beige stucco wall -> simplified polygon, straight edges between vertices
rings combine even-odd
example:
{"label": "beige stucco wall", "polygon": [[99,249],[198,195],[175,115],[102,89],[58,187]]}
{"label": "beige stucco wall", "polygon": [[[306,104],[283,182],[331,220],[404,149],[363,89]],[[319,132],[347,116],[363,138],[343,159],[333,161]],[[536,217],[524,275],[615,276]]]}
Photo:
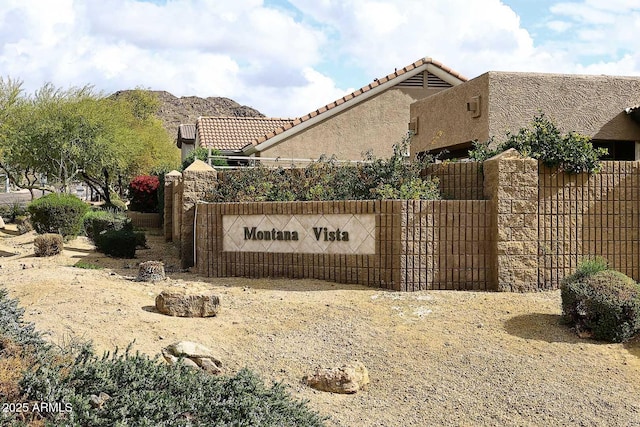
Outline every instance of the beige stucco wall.
{"label": "beige stucco wall", "polygon": [[489,134],[502,137],[509,130],[513,132],[529,124],[532,118],[541,110],[564,132],[575,131],[597,139],[620,140],[634,141],[640,139],[640,126],[627,116],[623,109],[638,104],[640,93],[640,78],[636,77],[568,75],[551,74],[489,72],[490,118]]}
{"label": "beige stucco wall", "polygon": [[437,92],[442,89],[392,88],[313,126],[274,146],[261,152],[262,157],[303,158],[318,158],[323,154],[336,156],[343,160],[362,160],[362,153],[370,149],[378,157],[388,157],[392,152],[393,145],[401,142],[408,130],[409,106],[416,100]]}
{"label": "beige stucco wall", "polygon": [[[412,119],[417,117],[419,122],[419,133],[414,137],[412,150],[421,151],[445,147],[475,140],[486,141],[492,135],[498,140],[504,139],[507,131],[515,132],[529,124],[535,115],[542,111],[564,132],[575,131],[597,139],[640,141],[640,127],[623,112],[624,108],[637,105],[640,92],[640,77],[595,76],[525,73],[489,72],[474,79],[436,95],[418,101],[411,105],[410,114]],[[479,117],[474,118],[472,112],[467,111],[467,103],[475,96],[480,96],[481,111]]]}
{"label": "beige stucco wall", "polygon": [[[412,151],[416,153],[454,145],[477,139],[483,141],[488,139],[488,122],[489,116],[487,112],[489,98],[488,93],[488,77],[486,74],[479,77],[414,103],[410,107],[410,120],[418,120],[418,130],[412,140]],[[467,111],[467,102],[471,102],[477,96],[480,102],[479,116],[475,117],[473,112]]]}

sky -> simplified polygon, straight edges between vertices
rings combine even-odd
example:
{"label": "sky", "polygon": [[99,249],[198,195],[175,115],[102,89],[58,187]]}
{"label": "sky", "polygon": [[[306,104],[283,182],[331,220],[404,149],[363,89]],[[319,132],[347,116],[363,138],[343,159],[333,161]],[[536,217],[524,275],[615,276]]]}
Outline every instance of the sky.
{"label": "sky", "polygon": [[49,82],[60,88],[90,85],[103,94],[134,88],[165,90],[177,96],[223,96],[252,107],[271,117],[299,117],[420,58],[429,57],[471,79],[488,71],[515,71],[640,76],[640,50],[634,49],[640,28],[640,0],[241,0],[0,0],[0,77],[20,80],[27,95]]}

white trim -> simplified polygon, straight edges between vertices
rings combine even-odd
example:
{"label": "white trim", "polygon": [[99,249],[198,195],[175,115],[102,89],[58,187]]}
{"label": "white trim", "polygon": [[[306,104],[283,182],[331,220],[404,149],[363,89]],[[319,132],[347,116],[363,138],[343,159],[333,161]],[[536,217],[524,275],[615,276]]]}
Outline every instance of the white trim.
{"label": "white trim", "polygon": [[[422,72],[430,70],[429,66],[433,64],[427,63],[405,73],[359,95],[337,106],[315,116],[257,145],[251,145],[241,149],[245,155],[252,155],[270,148],[288,138],[292,135],[302,131],[316,124],[336,115],[349,108],[395,86],[401,82]],[[448,73],[435,66],[432,66],[448,76],[448,81],[453,77]],[[437,73],[431,73],[441,78]],[[456,79],[461,84],[462,80]]]}
{"label": "white trim", "polygon": [[464,81],[456,77],[437,66],[431,63],[426,63],[426,70],[430,73],[443,80],[444,81],[453,85],[457,85],[465,82]]}

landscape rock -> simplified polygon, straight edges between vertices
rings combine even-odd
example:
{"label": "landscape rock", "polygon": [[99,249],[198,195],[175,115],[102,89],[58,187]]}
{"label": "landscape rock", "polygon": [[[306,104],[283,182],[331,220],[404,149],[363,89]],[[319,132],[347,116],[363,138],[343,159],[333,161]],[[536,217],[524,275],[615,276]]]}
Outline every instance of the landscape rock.
{"label": "landscape rock", "polygon": [[139,267],[139,271],[137,279],[138,281],[149,282],[161,281],[166,278],[164,268],[164,264],[160,261],[148,261],[140,263]]}
{"label": "landscape rock", "polygon": [[101,391],[99,395],[92,394],[90,397],[90,402],[89,402],[92,407],[98,409],[102,408],[105,402],[111,398],[111,396],[106,393],[102,392]]}
{"label": "landscape rock", "polygon": [[3,219],[0,215],[0,229],[4,229],[5,228],[5,224]]}
{"label": "landscape rock", "polygon": [[162,349],[162,355],[167,362],[172,365],[177,363],[181,358],[186,366],[203,369],[206,372],[213,374],[218,374],[222,373],[222,362],[216,357],[215,357],[210,349],[198,343],[187,341],[182,341],[170,345]]}
{"label": "landscape rock", "polygon": [[367,368],[360,362],[357,361],[350,364],[337,368],[316,368],[316,370],[303,378],[303,382],[316,390],[344,394],[352,394],[364,388],[370,382]]}
{"label": "landscape rock", "polygon": [[155,304],[156,308],[160,313],[171,316],[186,317],[212,317],[218,314],[220,306],[219,297],[210,292],[200,293],[189,293],[184,290],[165,290],[156,297]]}

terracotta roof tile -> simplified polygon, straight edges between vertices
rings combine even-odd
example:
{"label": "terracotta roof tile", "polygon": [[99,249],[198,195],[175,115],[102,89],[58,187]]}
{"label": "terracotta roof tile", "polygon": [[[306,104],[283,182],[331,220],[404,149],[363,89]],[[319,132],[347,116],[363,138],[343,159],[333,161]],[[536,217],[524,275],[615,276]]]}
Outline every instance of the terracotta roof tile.
{"label": "terracotta roof tile", "polygon": [[223,151],[238,151],[243,147],[254,142],[259,137],[264,136],[290,123],[294,119],[270,118],[244,117],[200,117],[196,122],[195,127],[199,136],[199,142],[200,146],[214,148]]}

